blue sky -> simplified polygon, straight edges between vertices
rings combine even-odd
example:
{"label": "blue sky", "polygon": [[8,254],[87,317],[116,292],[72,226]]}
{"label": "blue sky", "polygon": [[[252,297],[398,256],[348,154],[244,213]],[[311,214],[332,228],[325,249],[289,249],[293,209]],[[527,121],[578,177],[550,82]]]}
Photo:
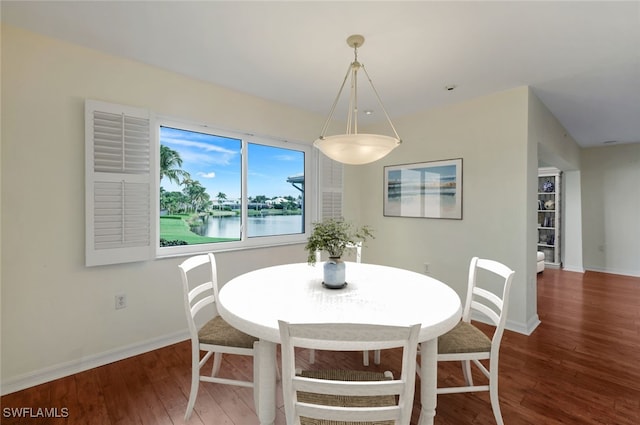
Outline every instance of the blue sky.
{"label": "blue sky", "polygon": [[[199,181],[206,188],[213,200],[219,192],[224,192],[229,200],[239,198],[241,194],[240,178],[241,172],[241,140],[165,127],[161,127],[160,136],[160,143],[180,153],[183,162],[182,169],[190,173],[192,179]],[[287,177],[303,173],[304,159],[304,152],[249,143],[249,196],[265,195],[269,198],[288,195],[297,197],[301,193],[286,181]],[[182,191],[181,187],[163,177],[161,185],[166,191]]]}

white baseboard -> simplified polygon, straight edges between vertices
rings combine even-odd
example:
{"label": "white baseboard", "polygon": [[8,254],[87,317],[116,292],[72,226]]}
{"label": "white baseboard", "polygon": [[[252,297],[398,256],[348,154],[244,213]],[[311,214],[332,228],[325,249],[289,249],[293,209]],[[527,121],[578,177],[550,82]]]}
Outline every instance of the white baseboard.
{"label": "white baseboard", "polygon": [[576,272],[581,273],[585,273],[585,269],[581,267],[577,266],[573,266],[564,264],[562,268],[565,271]]}
{"label": "white baseboard", "polygon": [[18,391],[37,385],[97,367],[101,366],[130,357],[141,354],[186,340],[190,337],[187,330],[133,344],[84,358],[48,367],[43,369],[18,376],[2,382],[0,386],[0,395],[4,395]]}
{"label": "white baseboard", "polygon": [[505,327],[506,329],[523,334],[528,336],[532,334],[537,327],[541,324],[541,322],[538,315],[536,314],[529,319],[527,323],[518,322],[507,320]]}
{"label": "white baseboard", "polygon": [[593,267],[587,267],[586,270],[588,271],[592,271],[612,274],[628,276],[635,277],[640,277],[640,270],[624,270],[607,268]]}
{"label": "white baseboard", "polygon": [[[527,323],[520,322],[509,320],[508,319],[505,325],[505,329],[526,335],[531,335],[536,328],[541,323],[537,314],[530,318]],[[475,320],[484,323],[492,325],[492,324],[484,315],[480,314],[476,314],[472,311],[471,316],[472,320]]]}

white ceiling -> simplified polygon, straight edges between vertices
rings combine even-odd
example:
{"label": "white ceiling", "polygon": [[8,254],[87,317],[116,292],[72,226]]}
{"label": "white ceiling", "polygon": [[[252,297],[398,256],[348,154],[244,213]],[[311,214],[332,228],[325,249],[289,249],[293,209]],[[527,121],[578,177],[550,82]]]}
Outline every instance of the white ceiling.
{"label": "white ceiling", "polygon": [[[349,35],[359,33],[367,39],[357,55],[368,71],[390,116],[396,117],[523,85],[530,86],[582,147],[595,146],[611,140],[621,143],[640,143],[640,1],[612,2],[555,1],[463,2],[456,1],[386,2],[239,1],[37,2],[17,2],[1,1],[2,22],[166,69],[254,95],[326,115],[354,53],[344,42]],[[379,119],[384,114],[361,86],[360,110],[373,109]],[[452,92],[444,89],[450,84],[458,86]]]}

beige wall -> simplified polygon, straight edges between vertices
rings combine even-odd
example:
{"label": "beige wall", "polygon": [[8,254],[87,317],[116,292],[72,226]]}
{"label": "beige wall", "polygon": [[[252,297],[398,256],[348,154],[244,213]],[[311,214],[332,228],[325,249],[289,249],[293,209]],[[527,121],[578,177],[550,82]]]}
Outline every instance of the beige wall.
{"label": "beige wall", "polygon": [[[296,140],[314,140],[324,118],[227,90],[147,66],[9,28],[2,27],[2,374],[3,392],[10,391],[13,385],[41,381],[166,343],[186,338],[186,328],[177,266],[180,258],[92,268],[84,268],[84,98],[91,98],[147,108],[162,115]],[[300,244],[286,247],[225,253],[218,256],[221,283],[249,269],[294,260],[304,261],[306,257]],[[127,293],[128,308],[114,310],[114,294]]]}
{"label": "beige wall", "polygon": [[[528,225],[530,243],[528,247],[529,251],[528,258],[533,258],[537,249],[536,243],[538,239],[537,222],[537,190],[538,184],[537,171],[537,164],[541,161],[564,171],[569,170],[577,170],[580,165],[580,150],[577,144],[555,117],[550,112],[531,90],[528,104],[529,112],[528,135],[529,155],[529,170],[527,190],[534,194],[530,199]],[[572,231],[581,222],[580,209],[573,203],[566,204],[566,199],[579,199],[579,181],[574,180],[563,180],[561,194],[561,218],[562,222],[560,242],[562,260],[566,258],[572,259],[574,265],[580,262],[575,258],[581,255],[581,233]],[[529,283],[529,298],[532,302],[537,302],[536,291],[536,280],[534,276]],[[567,186],[566,181],[572,182]],[[530,303],[529,308],[534,308]]]}
{"label": "beige wall", "polygon": [[[84,98],[90,98],[148,108],[159,115],[302,141],[313,141],[325,117],[303,112],[140,64],[3,26],[2,31],[2,313],[2,392],[50,379],[185,338],[186,327],[176,266],[181,258],[90,268],[84,268]],[[523,87],[393,121],[405,143],[381,162],[361,167],[346,167],[346,209],[348,217],[373,225],[377,238],[367,243],[363,260],[422,271],[425,261],[431,264],[431,273],[464,295],[468,263],[473,254],[501,260],[516,270],[509,326],[525,333],[538,323],[535,308],[535,261],[530,252],[535,240],[530,208],[535,203],[536,147],[529,142],[532,125],[529,89]],[[449,158],[463,158],[463,221],[382,217],[382,166]],[[219,273],[221,282],[248,270],[307,258],[301,245],[218,254]],[[114,294],[127,293],[128,308],[115,311]]]}
{"label": "beige wall", "polygon": [[582,228],[583,240],[584,264],[585,269],[640,277],[640,144],[625,145],[591,148],[582,151],[582,204],[583,224]]}
{"label": "beige wall", "polygon": [[[474,256],[496,259],[512,267],[516,273],[511,299],[513,303],[509,316],[509,327],[524,332],[530,331],[538,322],[535,306],[535,288],[532,294],[527,283],[535,279],[535,257],[530,256],[528,226],[536,226],[529,223],[528,206],[535,195],[527,193],[529,174],[536,175],[537,163],[528,159],[527,133],[529,92],[525,86],[451,106],[418,114],[393,121],[404,143],[381,161],[362,167],[348,167],[346,174],[346,210],[352,213],[360,212],[354,217],[373,226],[377,237],[375,242],[367,243],[363,256],[366,261],[386,263],[421,272],[425,262],[430,263],[431,275],[452,285],[461,296],[465,294],[469,260]],[[453,220],[383,217],[383,166],[463,157],[463,220]]]}
{"label": "beige wall", "polygon": [[582,212],[581,181],[581,172],[578,170],[571,170],[562,172],[562,198],[561,209],[563,218],[562,233],[562,243],[563,247],[561,251],[562,259],[562,268],[567,271],[584,272],[583,259],[583,242],[582,237],[583,233]]}
{"label": "beige wall", "polygon": [[633,144],[580,149],[559,123],[536,97],[532,95],[530,103],[530,123],[538,123],[530,133],[530,140],[538,144],[540,160],[563,170],[562,215],[563,222],[562,243],[563,268],[574,271],[592,270],[640,277],[640,219],[640,153],[640,144]]}

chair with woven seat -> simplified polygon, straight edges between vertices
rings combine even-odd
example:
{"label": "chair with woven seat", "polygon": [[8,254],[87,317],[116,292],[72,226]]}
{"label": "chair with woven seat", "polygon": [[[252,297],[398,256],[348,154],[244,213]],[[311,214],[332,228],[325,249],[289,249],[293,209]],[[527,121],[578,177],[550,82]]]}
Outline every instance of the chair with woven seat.
{"label": "chair with woven seat", "polygon": [[[469,265],[468,289],[461,321],[451,330],[438,338],[438,362],[445,361],[461,361],[463,374],[466,385],[454,387],[441,387],[437,388],[437,394],[445,394],[466,392],[489,391],[492,408],[497,424],[503,425],[498,394],[498,364],[500,344],[504,331],[508,307],[510,289],[515,272],[505,265],[496,261],[474,257]],[[491,338],[471,323],[472,315],[475,320],[481,315],[488,320],[496,327]],[[488,385],[474,385],[472,376],[471,367],[472,361],[489,381]],[[484,365],[480,360],[489,360],[489,369]],[[482,279],[482,288],[478,286],[479,273]],[[493,292],[487,289],[489,287],[493,288]]]}
{"label": "chair with woven seat", "polygon": [[[353,258],[356,263],[361,263],[362,255],[362,247],[363,245],[361,241],[351,244],[347,245],[347,250],[353,251]],[[363,364],[367,367],[369,364],[369,351],[363,351]],[[377,349],[374,353],[374,364],[380,364],[380,351]],[[315,350],[310,350],[309,357],[309,363],[315,363]],[[321,251],[316,251],[315,255],[317,263],[321,262]]]}
{"label": "chair with woven seat", "polygon": [[[190,394],[185,416],[186,421],[191,416],[196,400],[200,381],[248,387],[253,387],[253,381],[225,378],[218,376],[223,354],[231,354],[253,356],[258,339],[242,332],[225,322],[217,312],[216,305],[218,294],[217,271],[215,258],[212,253],[193,256],[186,260],[178,266],[181,273],[184,293],[184,302],[192,348],[192,373]],[[211,375],[201,375],[200,370],[213,354],[214,358]],[[205,355],[201,359],[199,351],[206,351]]]}
{"label": "chair with woven seat", "polygon": [[[356,422],[360,425],[375,423],[409,425],[413,406],[418,338],[420,325],[404,327],[358,324],[291,324],[279,321],[282,350],[282,379],[286,421],[288,425],[334,425],[346,422]],[[295,347],[337,351],[353,351],[402,348],[402,368],[399,378],[394,378],[391,372],[379,372],[356,370],[325,370],[303,371],[296,369]]]}

